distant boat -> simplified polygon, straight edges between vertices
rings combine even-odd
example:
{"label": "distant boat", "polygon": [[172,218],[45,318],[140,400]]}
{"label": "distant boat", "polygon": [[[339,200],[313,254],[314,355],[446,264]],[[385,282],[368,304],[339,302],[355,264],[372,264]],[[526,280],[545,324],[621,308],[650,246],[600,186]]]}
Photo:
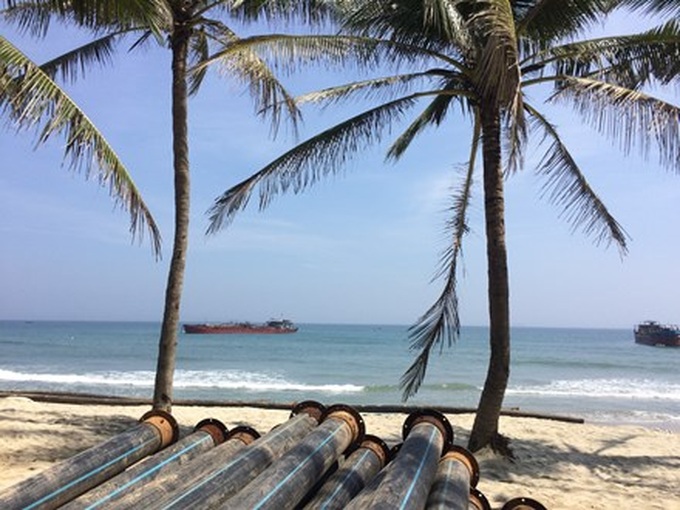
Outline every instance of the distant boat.
{"label": "distant boat", "polygon": [[284,319],[280,320],[270,320],[264,323],[237,322],[221,323],[184,324],[183,329],[186,334],[274,334],[295,333],[299,329],[289,320]]}
{"label": "distant boat", "polygon": [[680,327],[673,325],[663,325],[653,321],[646,321],[634,327],[635,343],[654,346],[661,346],[680,347]]}

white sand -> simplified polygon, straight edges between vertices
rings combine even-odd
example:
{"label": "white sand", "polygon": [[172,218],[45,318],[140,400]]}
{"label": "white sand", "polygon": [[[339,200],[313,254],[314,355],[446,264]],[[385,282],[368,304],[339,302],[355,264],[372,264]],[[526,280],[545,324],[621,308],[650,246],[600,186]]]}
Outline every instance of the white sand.
{"label": "white sand", "polygon": [[[601,509],[680,510],[680,434],[638,427],[585,425],[527,418],[502,417],[501,432],[510,437],[517,458],[515,462],[509,462],[487,451],[477,452],[481,477],[478,486],[496,509],[511,498],[522,496],[532,497],[552,509]],[[131,427],[149,407],[73,405],[40,403],[18,397],[0,398],[0,490]],[[192,407],[175,407],[172,412],[185,433],[203,418],[217,418],[230,428],[240,424],[249,425],[263,433],[289,418],[289,412],[248,408]],[[401,429],[406,415],[362,413],[368,433],[379,436],[391,445],[400,441]],[[455,443],[465,446],[473,418],[469,415],[448,415],[455,432]]]}

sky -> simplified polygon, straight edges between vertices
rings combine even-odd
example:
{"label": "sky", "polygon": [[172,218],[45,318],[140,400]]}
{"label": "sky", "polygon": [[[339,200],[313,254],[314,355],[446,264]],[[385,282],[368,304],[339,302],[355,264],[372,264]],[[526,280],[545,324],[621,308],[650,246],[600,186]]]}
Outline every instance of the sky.
{"label": "sky", "polygon": [[[237,216],[230,228],[206,238],[207,210],[218,195],[272,160],[296,142],[289,130],[281,130],[274,140],[265,121],[255,115],[252,102],[240,84],[212,72],[198,96],[190,100],[190,155],[192,178],[190,244],[181,315],[183,321],[262,320],[284,316],[300,323],[413,324],[438,297],[443,281],[434,279],[441,253],[446,247],[444,228],[451,187],[455,186],[469,149],[470,121],[460,118],[424,135],[397,164],[383,162],[388,141],[354,158],[342,171],[298,195],[281,195],[262,213],[254,204]],[[73,320],[160,321],[173,235],[173,203],[170,118],[170,53],[159,47],[128,53],[123,46],[110,67],[91,70],[84,79],[64,87],[104,134],[128,168],[163,234],[163,260],[155,261],[148,238],[132,242],[127,217],[95,179],[71,172],[64,162],[61,138],[35,149],[33,133],[17,133],[0,120],[0,320]],[[680,277],[677,260],[680,249],[680,175],[661,168],[653,157],[624,156],[613,143],[597,134],[567,108],[545,107],[595,190],[630,236],[629,253],[623,257],[615,247],[597,246],[560,217],[560,210],[541,197],[541,182],[532,171],[542,152],[530,149],[525,170],[508,178],[506,185],[506,220],[510,275],[511,323],[520,326],[628,328],[645,319],[680,323],[677,299]],[[488,315],[482,190],[477,179],[459,284],[462,325],[487,325]],[[40,63],[89,39],[86,34],[56,29],[38,43],[0,23],[0,33]],[[300,140],[342,119],[361,105],[332,109],[305,108]],[[351,73],[326,73],[316,70],[281,79],[296,94],[359,76]],[[615,20],[604,29],[620,34],[650,22],[631,16]],[[668,90],[663,97],[678,104],[677,95]]]}

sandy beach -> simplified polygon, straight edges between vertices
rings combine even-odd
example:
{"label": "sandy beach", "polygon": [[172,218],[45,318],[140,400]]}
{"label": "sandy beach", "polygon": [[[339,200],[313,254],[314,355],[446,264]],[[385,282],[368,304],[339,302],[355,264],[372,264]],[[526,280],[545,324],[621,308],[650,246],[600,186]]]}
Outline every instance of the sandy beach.
{"label": "sandy beach", "polygon": [[[485,451],[477,453],[481,477],[478,486],[495,508],[514,497],[532,497],[552,509],[591,509],[612,510],[625,508],[669,510],[680,509],[677,487],[680,470],[680,433],[629,426],[610,426],[568,423],[542,419],[503,417],[500,431],[511,438],[516,460],[512,462]],[[150,408],[143,406],[53,404],[38,402],[22,397],[0,398],[0,490],[131,427]],[[176,407],[173,413],[185,434],[203,418],[217,418],[229,428],[245,423],[263,433],[288,419],[289,411],[241,407]],[[364,413],[367,432],[379,436],[391,445],[400,441],[401,427],[407,415],[399,413]],[[456,444],[465,445],[473,419],[472,414],[448,415],[454,428]]]}

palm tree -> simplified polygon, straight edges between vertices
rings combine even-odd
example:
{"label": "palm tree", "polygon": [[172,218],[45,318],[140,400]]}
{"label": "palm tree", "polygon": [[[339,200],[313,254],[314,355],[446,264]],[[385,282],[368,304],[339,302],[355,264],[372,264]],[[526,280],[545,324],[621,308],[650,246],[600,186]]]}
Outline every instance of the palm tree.
{"label": "palm tree", "polygon": [[133,237],[143,234],[145,227],[148,232],[155,256],[160,256],[161,236],[156,223],[123,163],[97,128],[85,114],[55,82],[50,75],[49,69],[41,68],[14,45],[4,37],[0,35],[0,111],[7,115],[8,120],[18,131],[33,129],[37,130],[37,143],[41,144],[54,136],[63,135],[66,140],[64,157],[70,160],[72,169],[89,175],[94,172],[102,186],[108,187],[112,196],[130,215],[130,230]]}
{"label": "palm tree", "polygon": [[[171,405],[181,301],[188,245],[190,181],[188,134],[188,96],[197,92],[206,74],[207,65],[198,66],[216,52],[209,62],[220,64],[233,76],[247,84],[259,110],[270,116],[276,126],[283,112],[287,112],[295,125],[299,114],[295,103],[276,78],[268,65],[253,49],[259,47],[275,47],[279,44],[275,36],[243,38],[218,18],[207,17],[211,13],[241,21],[261,15],[273,17],[301,16],[312,22],[324,16],[323,1],[287,2],[279,0],[124,0],[113,2],[94,0],[75,2],[59,0],[39,0],[29,2],[9,1],[3,14],[5,19],[36,35],[44,35],[52,19],[94,30],[98,37],[94,41],[51,61],[47,67],[75,78],[79,69],[90,62],[105,63],[114,46],[127,38],[135,37],[132,48],[152,38],[171,49],[172,124],[175,219],[174,240],[166,288],[165,303],[160,336],[153,405],[157,409],[170,410]],[[312,54],[329,50],[328,46],[311,41],[308,50]]]}
{"label": "palm tree", "polygon": [[535,169],[549,200],[562,209],[563,217],[598,243],[614,244],[625,254],[628,236],[588,183],[576,159],[560,137],[559,130],[526,92],[546,93],[545,104],[570,104],[579,117],[598,131],[620,142],[625,153],[638,145],[644,153],[654,145],[666,167],[676,168],[680,155],[679,108],[642,91],[649,86],[668,82],[675,76],[680,48],[680,28],[672,21],[640,34],[589,39],[583,35],[613,7],[609,0],[392,0],[343,2],[345,30],[373,40],[375,50],[413,71],[349,83],[302,96],[298,101],[333,103],[363,95],[379,104],[304,141],[217,198],[210,212],[209,234],[226,226],[258,190],[261,209],[277,194],[287,191],[301,192],[326,174],[337,172],[346,160],[379,140],[407,111],[422,107],[389,148],[386,158],[397,161],[426,128],[442,124],[459,110],[472,121],[470,148],[465,175],[453,197],[447,229],[451,241],[440,262],[444,285],[439,298],[410,329],[411,348],[420,352],[401,380],[405,399],[414,394],[423,381],[432,348],[456,341],[459,333],[457,278],[462,242],[469,229],[467,214],[480,149],[487,253],[490,356],[488,370],[468,446],[474,451],[488,445],[502,451],[508,445],[497,429],[510,369],[510,331],[509,284],[505,235],[504,180],[523,168],[523,155],[531,139],[546,151]]}

